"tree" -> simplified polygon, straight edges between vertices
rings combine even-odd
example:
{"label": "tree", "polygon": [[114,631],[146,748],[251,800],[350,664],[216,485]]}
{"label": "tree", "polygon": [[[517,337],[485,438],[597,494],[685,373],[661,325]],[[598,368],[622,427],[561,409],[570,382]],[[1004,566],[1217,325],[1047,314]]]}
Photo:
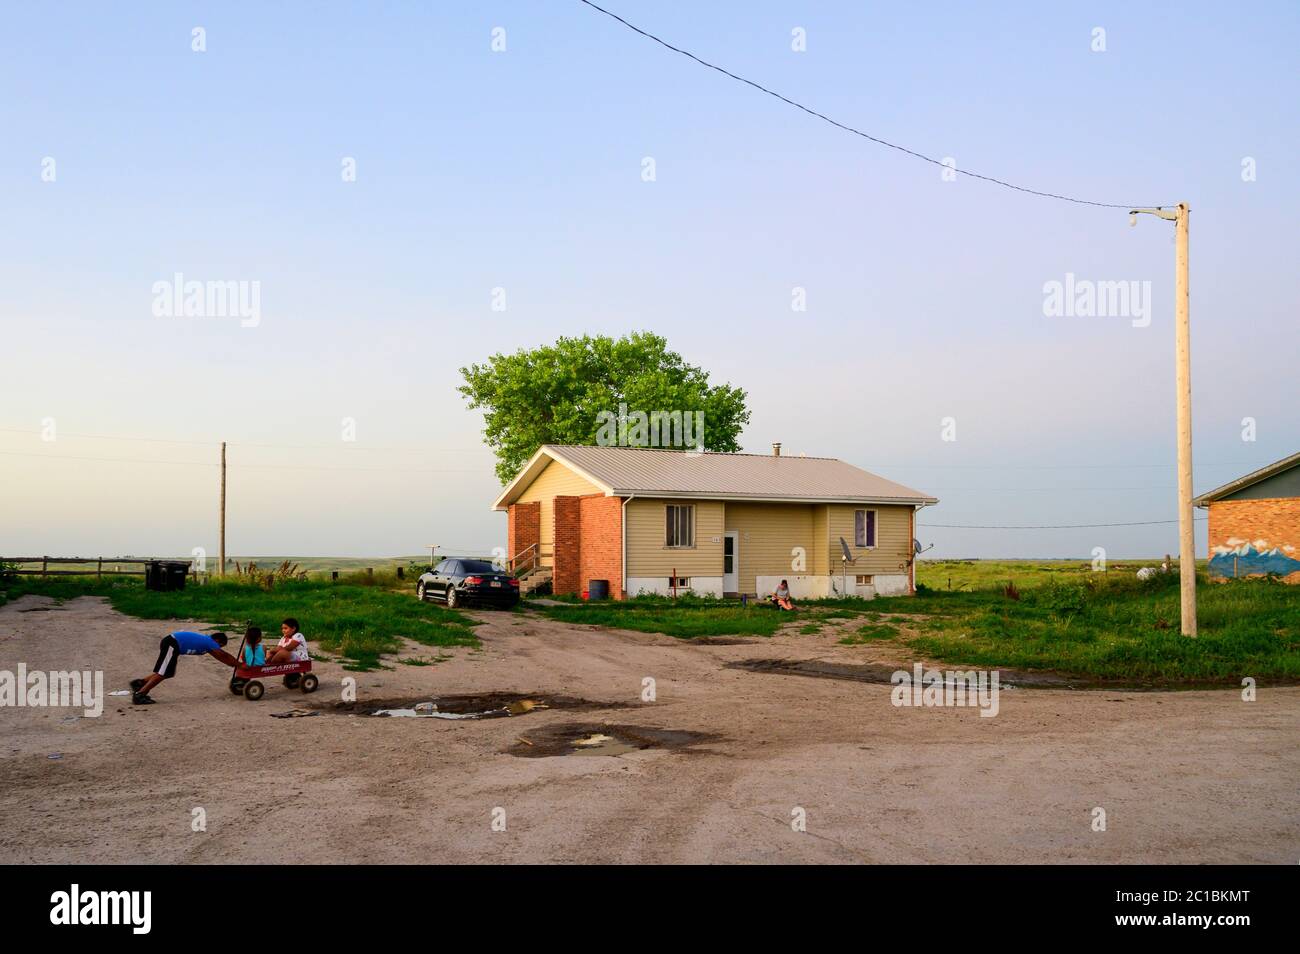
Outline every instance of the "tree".
{"label": "tree", "polygon": [[[709,385],[708,374],[668,349],[666,339],[649,332],[636,332],[616,340],[607,336],[561,338],[552,345],[492,356],[486,363],[459,369],[466,383],[458,389],[472,409],[484,409],[486,439],[497,455],[496,475],[505,483],[512,478],[542,444],[608,444],[612,432],[619,443],[637,446],[668,446],[667,426],[654,442],[646,430],[638,431],[636,423],[657,413],[690,415],[702,426],[694,437],[702,450],[732,452],[739,450],[738,436],[749,419],[745,392],[728,384]],[[611,427],[611,417],[631,420],[631,426]]]}

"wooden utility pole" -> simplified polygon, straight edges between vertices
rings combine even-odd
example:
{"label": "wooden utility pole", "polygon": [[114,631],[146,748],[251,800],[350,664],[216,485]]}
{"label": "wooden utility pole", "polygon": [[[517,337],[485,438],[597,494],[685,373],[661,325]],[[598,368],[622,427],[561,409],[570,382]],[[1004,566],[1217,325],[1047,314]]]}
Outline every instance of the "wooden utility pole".
{"label": "wooden utility pole", "polygon": [[1181,610],[1182,635],[1193,637],[1197,636],[1195,546],[1194,531],[1190,363],[1189,286],[1189,208],[1185,202],[1177,206],[1176,231],[1176,290],[1177,416]]}
{"label": "wooden utility pole", "polygon": [[1196,602],[1196,573],[1195,558],[1191,415],[1189,292],[1189,205],[1181,202],[1173,211],[1161,207],[1131,210],[1129,223],[1135,226],[1137,213],[1149,213],[1174,223],[1176,231],[1176,276],[1175,299],[1178,507],[1180,554],[1179,563],[1181,591],[1181,631],[1184,636],[1195,637],[1197,633]]}
{"label": "wooden utility pole", "polygon": [[226,508],[226,441],[221,443],[220,505],[219,514],[219,556],[220,566],[219,575],[224,577],[226,572],[225,528]]}

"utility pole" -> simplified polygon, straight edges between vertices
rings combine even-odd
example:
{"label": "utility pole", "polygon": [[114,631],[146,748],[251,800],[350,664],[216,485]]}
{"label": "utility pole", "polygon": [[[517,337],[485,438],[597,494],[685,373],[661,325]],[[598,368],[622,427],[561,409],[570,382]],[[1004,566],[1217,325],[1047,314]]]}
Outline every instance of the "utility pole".
{"label": "utility pole", "polygon": [[225,526],[226,510],[226,442],[222,441],[221,446],[220,505],[219,510],[219,544],[220,576],[224,577],[226,572]]}
{"label": "utility pole", "polygon": [[1184,636],[1195,637],[1197,633],[1196,602],[1196,577],[1194,528],[1191,411],[1189,295],[1189,206],[1181,202],[1173,211],[1160,208],[1135,209],[1130,212],[1130,225],[1135,225],[1138,212],[1152,214],[1175,223],[1176,235],[1176,284],[1175,291],[1178,505],[1180,556],[1179,560],[1181,595],[1181,631]]}

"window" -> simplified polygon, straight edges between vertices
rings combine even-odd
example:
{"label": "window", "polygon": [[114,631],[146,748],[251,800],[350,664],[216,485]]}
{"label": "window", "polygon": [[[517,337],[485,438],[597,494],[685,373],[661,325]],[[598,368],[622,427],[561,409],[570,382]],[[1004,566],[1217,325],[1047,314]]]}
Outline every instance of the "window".
{"label": "window", "polygon": [[866,585],[873,585],[873,575],[869,574],[860,574],[856,576],[856,584],[861,586]]}
{"label": "window", "polygon": [[666,547],[694,547],[694,505],[667,505],[666,510]]}
{"label": "window", "polygon": [[669,577],[669,587],[675,587],[679,589],[690,589],[690,578],[686,577]]}
{"label": "window", "polygon": [[876,520],[877,512],[873,510],[856,510],[855,515],[855,547],[872,548],[876,546]]}

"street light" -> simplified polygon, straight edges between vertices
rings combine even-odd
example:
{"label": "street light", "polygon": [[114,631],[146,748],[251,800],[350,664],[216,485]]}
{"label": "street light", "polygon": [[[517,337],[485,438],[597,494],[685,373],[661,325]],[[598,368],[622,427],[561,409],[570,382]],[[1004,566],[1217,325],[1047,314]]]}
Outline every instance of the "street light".
{"label": "street light", "polygon": [[1137,214],[1152,214],[1176,224],[1176,287],[1175,292],[1178,497],[1181,609],[1181,633],[1194,638],[1197,634],[1195,548],[1193,516],[1189,301],[1188,284],[1188,223],[1190,209],[1186,203],[1181,203],[1172,210],[1161,207],[1135,209],[1130,212],[1130,226],[1136,225]]}

